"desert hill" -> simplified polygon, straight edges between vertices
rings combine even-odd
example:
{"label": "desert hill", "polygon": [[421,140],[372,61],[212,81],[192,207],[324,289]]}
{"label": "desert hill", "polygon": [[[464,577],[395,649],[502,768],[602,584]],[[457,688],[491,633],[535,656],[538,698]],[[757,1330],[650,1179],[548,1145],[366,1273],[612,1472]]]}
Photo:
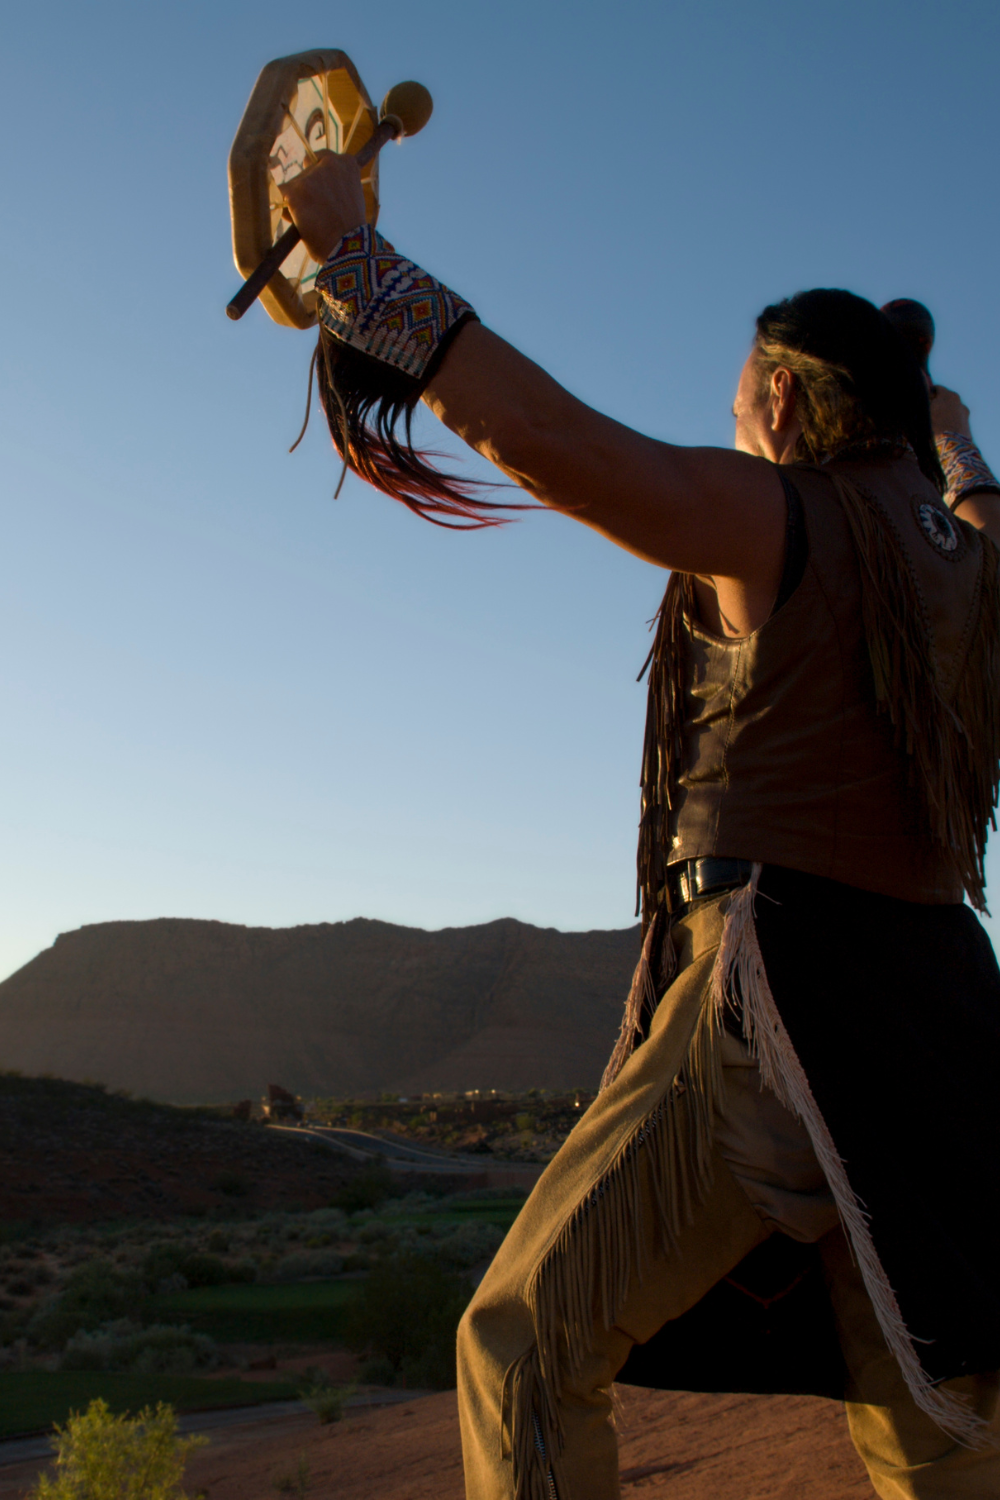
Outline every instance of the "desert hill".
{"label": "desert hill", "polygon": [[358,1095],[384,1089],[409,1094],[433,1090],[595,1087],[612,1045],[638,951],[638,928],[565,934],[509,920],[432,932],[364,919],[283,929],[249,928],[220,922],[168,918],[95,924],[66,934],[0,985],[0,1069],[99,1082],[148,1097],[187,1104],[258,1096],[266,1082],[278,1081],[304,1095]]}
{"label": "desert hill", "polygon": [[[0,1076],[0,1224],[8,1226],[26,1222],[63,1224],[91,1220],[170,1218],[182,1215],[285,1209],[310,1210],[324,1206],[363,1170],[309,1135],[211,1117],[211,1111],[188,1110],[115,1096],[102,1089],[53,1079],[16,1078]],[[0,1294],[0,1324],[6,1307]]]}

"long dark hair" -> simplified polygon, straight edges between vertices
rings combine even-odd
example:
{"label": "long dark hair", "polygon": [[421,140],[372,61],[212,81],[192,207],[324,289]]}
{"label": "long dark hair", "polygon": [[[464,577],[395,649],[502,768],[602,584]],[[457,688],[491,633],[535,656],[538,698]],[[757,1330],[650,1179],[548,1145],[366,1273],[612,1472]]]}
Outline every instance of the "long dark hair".
{"label": "long dark hair", "polygon": [[797,456],[809,463],[879,448],[912,449],[923,472],[942,494],[946,486],[933,439],[926,379],[913,353],[887,318],[873,303],[843,289],[812,289],[765,308],[757,319],[755,348],[762,390],[777,367],[787,367],[794,376],[798,415],[803,428]]}

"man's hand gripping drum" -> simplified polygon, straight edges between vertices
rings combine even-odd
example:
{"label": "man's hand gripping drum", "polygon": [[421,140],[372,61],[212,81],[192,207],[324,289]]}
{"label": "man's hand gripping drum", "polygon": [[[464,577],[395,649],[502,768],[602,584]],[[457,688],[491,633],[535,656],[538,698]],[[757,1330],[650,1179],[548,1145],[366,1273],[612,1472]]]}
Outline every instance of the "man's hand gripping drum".
{"label": "man's hand gripping drum", "polygon": [[378,119],[355,69],[343,53],[315,52],[278,60],[263,70],[244,115],[229,160],[235,260],[248,279],[226,311],[237,319],[258,295],[274,320],[302,328],[320,324],[319,344],[314,359],[320,397],[335,445],[348,466],[374,486],[437,524],[458,528],[496,524],[498,505],[475,497],[479,485],[445,476],[412,446],[410,427],[413,411],[455,333],[477,315],[467,302],[401,255],[377,232],[377,152],[386,140],[416,133],[428,120],[432,106],[428,91],[417,83],[398,84],[386,97]]}
{"label": "man's hand gripping drum", "polygon": [[355,224],[378,216],[377,155],[385,143],[418,133],[430,118],[434,104],[426,87],[411,81],[398,84],[387,93],[378,115],[350,59],[343,52],[327,49],[277,59],[262,70],[247,105],[230,154],[229,170],[234,249],[237,266],[247,279],[227,308],[228,317],[238,320],[260,294],[274,320],[303,328],[316,322],[315,299],[311,297],[311,281],[326,252],[315,254],[307,234],[305,248],[312,265],[286,265],[303,237],[297,222],[288,227],[283,195],[289,183],[322,167],[327,157],[334,154],[351,155],[358,169],[365,169],[366,187]]}

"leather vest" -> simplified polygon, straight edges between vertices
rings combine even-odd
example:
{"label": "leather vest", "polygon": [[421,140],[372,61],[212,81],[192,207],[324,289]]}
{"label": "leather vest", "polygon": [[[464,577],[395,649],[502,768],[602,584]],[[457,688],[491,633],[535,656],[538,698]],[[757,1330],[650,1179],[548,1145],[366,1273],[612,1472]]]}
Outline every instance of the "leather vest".
{"label": "leather vest", "polygon": [[[979,628],[983,549],[993,544],[954,519],[912,458],[830,463],[822,469],[796,465],[786,471],[802,498],[809,553],[802,579],[786,603],[749,637],[738,639],[717,638],[684,610],[678,638],[684,649],[682,732],[667,827],[667,863],[713,855],[758,860],[829,878],[870,891],[923,903],[951,903],[963,900],[962,883],[944,848],[930,839],[914,791],[914,766],[887,714],[877,710],[871,659],[863,621],[863,565],[833,476],[844,476],[888,519],[916,587],[923,617],[906,628],[925,632],[941,700],[951,705]],[[866,572],[864,588],[877,587]]]}

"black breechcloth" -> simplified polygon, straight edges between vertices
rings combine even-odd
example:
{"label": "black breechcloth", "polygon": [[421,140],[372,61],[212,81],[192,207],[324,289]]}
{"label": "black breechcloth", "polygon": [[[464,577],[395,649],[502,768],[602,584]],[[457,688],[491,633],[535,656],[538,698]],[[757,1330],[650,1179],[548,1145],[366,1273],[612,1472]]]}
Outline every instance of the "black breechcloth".
{"label": "black breechcloth", "polygon": [[[930,906],[897,900],[798,872],[765,866],[757,891],[756,928],[772,993],[854,1188],[869,1216],[871,1234],[924,1368],[935,1381],[1000,1368],[1000,1290],[997,1266],[995,1184],[1000,1147],[1000,970],[985,930],[967,905]],[[844,1397],[845,1374],[816,1248],[775,1233],[694,1307],[632,1351],[618,1381],[666,1389],[799,1393]]]}
{"label": "black breechcloth", "polygon": [[995,1186],[1000,1147],[1000,972],[988,935],[968,905],[919,905],[775,867],[764,867],[756,907],[756,927],[771,991],[854,1188],[870,1216],[870,1231],[912,1337],[926,1371],[936,1380],[1000,1368],[1000,1288],[998,1284]]}

